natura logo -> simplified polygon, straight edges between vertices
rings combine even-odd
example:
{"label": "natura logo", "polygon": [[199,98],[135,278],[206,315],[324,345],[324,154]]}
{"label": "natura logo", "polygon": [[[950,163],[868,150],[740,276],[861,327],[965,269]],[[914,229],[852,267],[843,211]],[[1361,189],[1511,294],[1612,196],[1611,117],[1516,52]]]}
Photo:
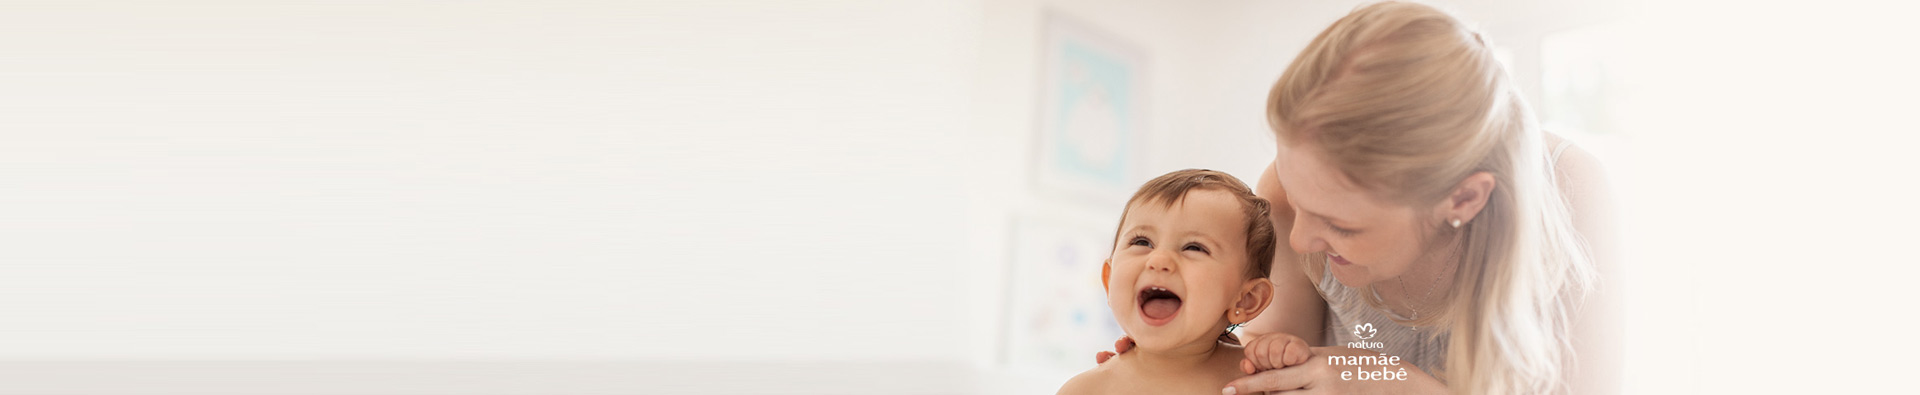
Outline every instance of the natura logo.
{"label": "natura logo", "polygon": [[1375,328],[1370,323],[1354,324],[1353,334],[1358,338],[1362,340],[1370,339],[1378,333]]}
{"label": "natura logo", "polygon": [[1366,349],[1378,351],[1384,349],[1384,343],[1376,341],[1367,341],[1377,335],[1377,329],[1370,323],[1362,323],[1353,325],[1352,333],[1358,341],[1346,342],[1347,346],[1351,348]]}

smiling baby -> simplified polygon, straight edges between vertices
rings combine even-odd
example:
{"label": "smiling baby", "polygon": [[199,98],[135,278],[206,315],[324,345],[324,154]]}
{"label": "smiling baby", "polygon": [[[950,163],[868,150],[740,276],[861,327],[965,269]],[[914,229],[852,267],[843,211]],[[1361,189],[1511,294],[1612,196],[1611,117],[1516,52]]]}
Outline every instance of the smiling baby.
{"label": "smiling baby", "polygon": [[1277,350],[1294,350],[1293,356],[1278,353],[1267,360],[1244,354],[1244,349],[1224,335],[1229,326],[1250,321],[1269,304],[1273,287],[1268,278],[1276,248],[1275,230],[1269,219],[1270,205],[1237,179],[1219,171],[1192,169],[1168,173],[1146,183],[1126,204],[1115,240],[1115,246],[1101,273],[1110,308],[1135,348],[1071,379],[1058,390],[1063,394],[1216,394],[1229,382],[1246,374],[1242,367],[1243,358],[1263,366],[1284,366],[1306,361],[1304,341],[1279,346]]}

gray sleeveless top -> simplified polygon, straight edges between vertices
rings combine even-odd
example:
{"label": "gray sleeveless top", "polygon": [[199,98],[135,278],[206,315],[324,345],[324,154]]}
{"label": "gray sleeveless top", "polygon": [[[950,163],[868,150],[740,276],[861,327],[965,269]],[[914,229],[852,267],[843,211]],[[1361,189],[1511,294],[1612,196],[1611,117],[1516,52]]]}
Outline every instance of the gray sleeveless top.
{"label": "gray sleeveless top", "polygon": [[[1362,348],[1400,357],[1403,363],[1411,363],[1434,377],[1444,379],[1445,363],[1450,330],[1440,327],[1427,327],[1415,328],[1398,324],[1385,312],[1372,308],[1360,291],[1340,284],[1332,275],[1328,262],[1320,261],[1322,273],[1318,287],[1329,308],[1322,343],[1336,347]],[[1572,145],[1570,140],[1561,140],[1550,152],[1548,164],[1552,169],[1564,151]],[[1549,172],[1549,177],[1553,177],[1554,172]]]}
{"label": "gray sleeveless top", "polygon": [[1400,357],[1402,363],[1411,363],[1434,377],[1442,377],[1447,350],[1448,332],[1446,328],[1434,327],[1414,328],[1398,324],[1385,312],[1375,309],[1368,305],[1360,291],[1341,284],[1334,278],[1323,259],[1318,289],[1329,306],[1322,342],[1328,346],[1362,348]]}

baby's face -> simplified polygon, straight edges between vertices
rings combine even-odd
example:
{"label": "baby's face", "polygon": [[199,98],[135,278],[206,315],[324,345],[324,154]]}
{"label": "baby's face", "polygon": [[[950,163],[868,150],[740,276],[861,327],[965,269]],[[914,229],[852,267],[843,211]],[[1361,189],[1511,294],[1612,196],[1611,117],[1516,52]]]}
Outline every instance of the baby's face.
{"label": "baby's face", "polygon": [[1188,192],[1184,199],[1170,207],[1159,201],[1136,202],[1122,222],[1118,239],[1112,255],[1107,295],[1110,307],[1123,329],[1142,349],[1163,350],[1203,341],[1211,343],[1227,325],[1226,318],[1243,284],[1248,281],[1245,224],[1239,203],[1227,192],[1203,189]]}

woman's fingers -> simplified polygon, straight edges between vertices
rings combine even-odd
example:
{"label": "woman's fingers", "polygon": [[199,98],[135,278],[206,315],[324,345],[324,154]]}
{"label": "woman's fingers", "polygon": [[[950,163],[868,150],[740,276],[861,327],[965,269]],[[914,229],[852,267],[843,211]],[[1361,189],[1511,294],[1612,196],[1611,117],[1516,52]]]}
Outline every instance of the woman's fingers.
{"label": "woman's fingers", "polygon": [[1223,395],[1251,394],[1256,392],[1265,391],[1269,392],[1295,390],[1302,389],[1313,382],[1309,370],[1300,368],[1284,368],[1265,371],[1231,381],[1222,390]]}
{"label": "woman's fingers", "polygon": [[1121,353],[1125,353],[1134,346],[1134,342],[1128,337],[1123,336],[1114,343],[1115,352],[1099,351],[1096,355],[1096,364],[1101,364]]}

